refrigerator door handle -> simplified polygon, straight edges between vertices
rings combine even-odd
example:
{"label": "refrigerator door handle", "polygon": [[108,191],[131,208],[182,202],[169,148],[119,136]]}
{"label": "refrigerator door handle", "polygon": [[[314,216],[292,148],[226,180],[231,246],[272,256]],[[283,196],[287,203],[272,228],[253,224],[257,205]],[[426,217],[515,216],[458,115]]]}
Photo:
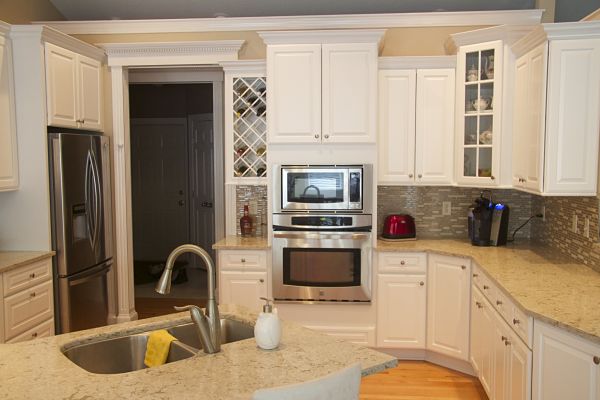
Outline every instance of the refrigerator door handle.
{"label": "refrigerator door handle", "polygon": [[93,242],[94,250],[98,240],[99,233],[100,227],[100,222],[102,206],[101,188],[100,175],[98,166],[98,162],[94,153],[92,151],[91,153],[93,185],[94,203],[93,213],[94,223]]}
{"label": "refrigerator door handle", "polygon": [[93,191],[94,180],[93,176],[92,155],[89,149],[86,157],[85,186],[85,203],[86,211],[87,231],[90,242],[92,249],[95,249],[95,239],[94,234],[95,230],[93,216],[92,211],[94,198]]}
{"label": "refrigerator door handle", "polygon": [[100,276],[107,274],[110,270],[110,265],[113,263],[103,263],[83,273],[74,275],[74,276],[68,278],[69,286],[73,286],[78,285],[97,278]]}

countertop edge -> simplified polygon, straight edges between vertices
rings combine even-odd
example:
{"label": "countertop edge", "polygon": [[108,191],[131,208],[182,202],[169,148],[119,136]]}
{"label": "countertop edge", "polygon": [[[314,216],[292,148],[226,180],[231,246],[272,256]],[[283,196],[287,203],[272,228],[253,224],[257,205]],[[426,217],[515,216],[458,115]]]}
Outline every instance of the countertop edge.
{"label": "countertop edge", "polygon": [[[55,255],[55,251],[2,251],[1,253],[20,253],[24,255],[19,260],[12,262],[7,262],[4,264],[0,264],[0,273],[6,272],[24,265],[39,261],[48,258],[50,258]],[[28,252],[31,255],[27,255]]]}

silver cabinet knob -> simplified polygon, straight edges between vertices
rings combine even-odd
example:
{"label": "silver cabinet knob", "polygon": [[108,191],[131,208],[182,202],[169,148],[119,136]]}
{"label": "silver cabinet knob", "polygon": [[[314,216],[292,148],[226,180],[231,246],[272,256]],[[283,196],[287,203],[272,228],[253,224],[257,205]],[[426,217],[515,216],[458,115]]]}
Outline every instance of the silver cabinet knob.
{"label": "silver cabinet knob", "polygon": [[476,278],[480,275],[476,273],[475,273],[474,272],[472,276],[475,278]]}
{"label": "silver cabinet knob", "polygon": [[260,284],[261,283],[264,283],[264,279],[259,279]]}
{"label": "silver cabinet knob", "polygon": [[520,320],[516,319],[513,319],[513,324],[516,325],[520,324]]}
{"label": "silver cabinet knob", "polygon": [[418,178],[421,179],[422,178],[422,174],[418,174]]}
{"label": "silver cabinet knob", "polygon": [[32,333],[31,336],[32,338],[36,338],[38,335],[38,333],[36,332]]}
{"label": "silver cabinet knob", "polygon": [[28,276],[32,279],[35,278],[36,274],[35,276],[35,273],[32,273]]}
{"label": "silver cabinet knob", "polygon": [[464,270],[466,269],[466,266],[465,265],[461,265],[461,269]]}
{"label": "silver cabinet knob", "polygon": [[328,139],[329,137],[328,133],[327,135],[326,133],[324,136],[325,139]]}
{"label": "silver cabinet knob", "polygon": [[496,305],[501,305],[504,303],[502,301],[498,300],[496,301]]}
{"label": "silver cabinet knob", "polygon": [[408,176],[409,178],[413,178],[413,174],[411,172]]}
{"label": "silver cabinet knob", "polygon": [[34,292],[30,293],[30,297],[32,297],[32,298],[36,296],[36,294],[37,293]]}
{"label": "silver cabinet knob", "polygon": [[485,285],[483,287],[484,290],[488,290],[489,288],[489,286]]}
{"label": "silver cabinet knob", "polygon": [[476,305],[479,309],[483,308],[483,305],[479,302],[474,303],[476,304]]}
{"label": "silver cabinet knob", "polygon": [[495,180],[495,176],[491,175],[493,176],[490,176],[491,181],[492,180]]}
{"label": "silver cabinet knob", "polygon": [[244,259],[243,257],[241,260],[242,263],[245,263],[246,261],[245,257]]}
{"label": "silver cabinet knob", "polygon": [[501,336],[501,341],[506,342],[508,339],[506,336]]}
{"label": "silver cabinet knob", "polygon": [[405,261],[403,260],[401,260],[400,263],[401,265],[405,265]]}
{"label": "silver cabinet knob", "polygon": [[594,364],[599,365],[600,365],[600,357],[598,356],[594,356],[593,359]]}
{"label": "silver cabinet knob", "polygon": [[506,346],[510,346],[511,344],[510,339],[509,341],[508,339],[504,341],[505,345]]}
{"label": "silver cabinet knob", "polygon": [[422,280],[419,284],[420,286],[424,286],[424,282]]}
{"label": "silver cabinet knob", "polygon": [[318,134],[316,134],[314,135],[315,139],[317,139],[321,136]]}

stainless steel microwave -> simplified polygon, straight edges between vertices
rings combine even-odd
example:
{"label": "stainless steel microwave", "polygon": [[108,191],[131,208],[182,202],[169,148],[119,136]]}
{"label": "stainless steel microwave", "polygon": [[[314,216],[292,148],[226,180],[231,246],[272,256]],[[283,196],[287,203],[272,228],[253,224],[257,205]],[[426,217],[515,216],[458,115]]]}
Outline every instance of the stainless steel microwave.
{"label": "stainless steel microwave", "polygon": [[357,213],[372,213],[372,165],[274,165],[274,213],[284,212],[313,211],[323,212],[342,211]]}

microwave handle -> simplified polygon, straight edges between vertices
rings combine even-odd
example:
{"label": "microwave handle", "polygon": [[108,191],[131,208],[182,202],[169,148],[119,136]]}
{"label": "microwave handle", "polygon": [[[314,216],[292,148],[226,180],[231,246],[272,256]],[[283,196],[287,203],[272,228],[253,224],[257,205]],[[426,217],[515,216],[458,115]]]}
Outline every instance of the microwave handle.
{"label": "microwave handle", "polygon": [[333,233],[320,231],[316,232],[310,231],[312,232],[273,232],[274,238],[297,239],[344,239],[363,240],[367,240],[371,237],[370,233],[344,232],[339,232]]}

